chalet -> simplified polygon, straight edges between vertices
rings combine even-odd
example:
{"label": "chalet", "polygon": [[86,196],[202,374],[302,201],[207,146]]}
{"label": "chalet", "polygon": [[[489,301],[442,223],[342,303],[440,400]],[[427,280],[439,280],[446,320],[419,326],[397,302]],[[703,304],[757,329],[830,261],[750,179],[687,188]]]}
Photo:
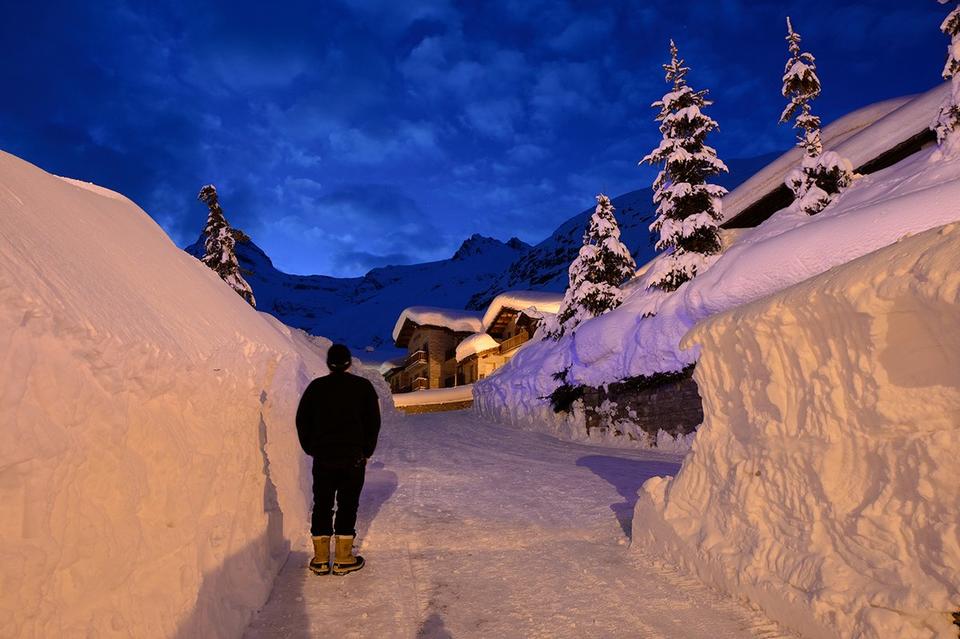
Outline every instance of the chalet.
{"label": "chalet", "polygon": [[508,361],[523,344],[531,339],[546,314],[556,314],[563,296],[557,293],[528,291],[517,291],[500,294],[494,299],[483,316],[482,325],[483,330],[463,340],[456,349],[457,373],[459,383],[469,384],[484,378]]}
{"label": "chalet", "polygon": [[466,338],[481,329],[481,313],[472,311],[426,307],[411,307],[404,310],[398,319],[393,332],[393,340],[398,347],[407,349],[408,354],[404,360],[387,363],[384,375],[390,384],[392,392],[401,393],[419,390],[453,387],[457,384],[456,347]]}
{"label": "chalet", "polygon": [[[840,118],[823,129],[824,148],[850,160],[857,173],[867,175],[891,166],[937,142],[931,127],[932,114],[936,114],[949,90],[950,84],[944,83],[920,95],[894,99],[867,106]],[[790,205],[794,194],[783,184],[786,174],[801,163],[803,150],[795,147],[750,178],[723,198],[723,229],[754,228],[779,210]]]}

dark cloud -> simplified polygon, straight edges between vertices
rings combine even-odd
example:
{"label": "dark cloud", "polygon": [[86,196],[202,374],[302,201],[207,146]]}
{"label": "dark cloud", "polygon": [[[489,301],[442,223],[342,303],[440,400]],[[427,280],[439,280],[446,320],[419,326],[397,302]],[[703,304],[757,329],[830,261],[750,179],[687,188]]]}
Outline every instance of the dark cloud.
{"label": "dark cloud", "polygon": [[936,31],[945,9],[934,2],[786,0],[649,3],[586,3],[563,0],[504,0],[493,4],[446,0],[349,0],[271,4],[244,1],[192,3],[11,3],[0,22],[0,146],[53,172],[99,183],[132,197],[181,245],[194,241],[206,215],[195,194],[202,183],[217,183],[229,221],[250,233],[282,269],[353,276],[376,266],[446,257],[472,232],[537,242],[568,216],[589,206],[596,191],[615,194],[649,185],[654,170],[636,165],[659,138],[650,104],[664,92],[662,68],[669,38],[676,38],[697,88],[710,88],[720,129],[710,140],[728,158],[763,154],[792,144],[793,131],[775,124],[782,105],[779,82],[785,56],[784,17],[791,14],[819,64],[825,91],[815,106],[827,122],[865,103],[927,89],[937,81],[947,41]]}

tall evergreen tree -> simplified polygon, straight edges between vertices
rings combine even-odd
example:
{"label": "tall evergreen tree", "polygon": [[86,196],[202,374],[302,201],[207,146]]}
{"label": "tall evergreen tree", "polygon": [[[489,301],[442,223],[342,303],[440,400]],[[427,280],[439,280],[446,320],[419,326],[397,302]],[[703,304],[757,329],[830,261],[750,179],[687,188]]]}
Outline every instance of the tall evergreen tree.
{"label": "tall evergreen tree", "polygon": [[653,184],[658,216],[650,227],[651,231],[661,233],[656,249],[671,252],[661,259],[651,285],[667,291],[673,291],[707,267],[711,256],[721,251],[718,223],[721,218],[721,198],[727,191],[723,187],[707,183],[708,178],[727,171],[727,167],[717,156],[715,149],[705,144],[706,136],[717,127],[717,123],[702,111],[713,102],[706,99],[707,90],[696,91],[687,84],[686,77],[689,69],[679,57],[675,42],[670,41],[671,62],[663,66],[667,83],[672,84],[672,89],[651,106],[661,109],[656,118],[663,138],[659,146],[641,161],[654,165],[664,165]]}
{"label": "tall evergreen tree", "polygon": [[812,113],[811,101],[821,94],[821,85],[816,72],[815,58],[812,54],[801,50],[801,35],[795,32],[788,16],[787,21],[788,33],[786,38],[790,55],[785,67],[783,78],[782,95],[790,100],[779,118],[782,125],[794,119],[794,128],[801,129],[797,145],[804,150],[804,157],[800,167],[790,172],[784,181],[794,194],[798,208],[812,216],[825,208],[836,194],[851,183],[854,176],[850,162],[834,152],[823,153],[820,118]]}
{"label": "tall evergreen tree", "polygon": [[620,230],[614,215],[614,208],[608,196],[601,194],[596,197],[598,203],[589,221],[578,256],[569,267],[569,284],[559,309],[554,325],[547,327],[547,334],[557,340],[566,331],[574,328],[584,320],[598,316],[620,305],[622,301],[621,284],[636,272],[636,265],[628,249],[620,240]]}
{"label": "tall evergreen tree", "polygon": [[[948,47],[947,59],[942,74],[944,79],[951,81],[951,93],[940,110],[937,118],[933,125],[941,148],[952,155],[960,154],[960,102],[960,4],[947,15],[940,28],[942,32],[950,37],[951,41]],[[953,0],[940,0],[941,4],[946,4]]]}
{"label": "tall evergreen tree", "polygon": [[815,58],[811,53],[800,51],[801,36],[793,30],[791,19],[787,17],[788,34],[786,38],[791,57],[786,64],[783,80],[782,95],[790,100],[780,117],[779,123],[784,124],[795,118],[794,128],[802,129],[802,133],[798,137],[798,145],[804,149],[807,156],[816,158],[823,153],[821,137],[821,119],[812,113],[811,102],[821,94],[821,86],[816,70]]}
{"label": "tall evergreen tree", "polygon": [[217,192],[213,185],[205,185],[199,192],[198,199],[208,205],[209,211],[207,222],[204,229],[205,245],[205,252],[202,262],[219,274],[222,279],[246,301],[255,308],[256,302],[251,288],[241,274],[235,251],[235,232],[229,225],[219,204]]}

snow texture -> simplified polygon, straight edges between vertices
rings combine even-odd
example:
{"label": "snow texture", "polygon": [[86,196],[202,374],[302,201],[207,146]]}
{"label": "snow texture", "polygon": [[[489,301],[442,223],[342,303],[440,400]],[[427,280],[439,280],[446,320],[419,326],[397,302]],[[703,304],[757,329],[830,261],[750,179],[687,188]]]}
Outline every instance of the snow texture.
{"label": "snow texture", "polygon": [[656,261],[626,287],[630,291],[620,307],[601,317],[583,323],[572,336],[530,343],[509,362],[475,386],[476,410],[493,419],[525,426],[548,424],[565,436],[578,427],[552,415],[546,397],[559,385],[552,373],[568,369],[568,382],[596,387],[630,377],[681,370],[697,360],[697,348],[681,349],[679,340],[701,319],[771,294],[892,243],[905,236],[960,219],[960,162],[929,162],[936,149],[927,149],[892,167],[858,180],[819,215],[813,217],[789,208],[779,212],[755,229],[745,230],[709,269],[671,294],[646,289],[656,273]]}
{"label": "snow texture", "polygon": [[460,362],[473,355],[492,349],[498,348],[499,344],[493,337],[486,333],[475,333],[462,341],[456,348],[456,361]]}
{"label": "snow texture", "polygon": [[455,332],[479,332],[481,328],[481,313],[477,311],[472,311],[421,306],[416,306],[403,309],[397,320],[392,333],[393,341],[397,340],[404,325],[408,320],[413,323],[422,326],[430,325],[449,329]]}
{"label": "snow texture", "polygon": [[[761,606],[769,616],[813,639],[840,637],[879,639],[944,639],[958,636],[951,616],[960,601],[960,490],[955,463],[960,454],[960,225],[952,224],[913,236],[769,297],[701,322],[684,340],[684,346],[698,345],[701,353],[695,374],[707,416],[677,477],[646,481],[634,514],[633,542],[645,551],[666,556],[719,588]],[[896,204],[909,211],[924,202],[906,193]],[[935,188],[945,203],[956,201],[956,191]],[[915,210],[926,215],[937,210],[921,206]]]}
{"label": "snow texture", "polygon": [[562,442],[540,435],[492,425],[462,411],[408,416],[382,432],[377,452],[368,465],[358,524],[359,551],[368,562],[363,570],[342,579],[309,575],[305,569],[310,550],[292,552],[269,601],[245,635],[249,639],[325,637],[421,638],[552,638],[605,639],[629,637],[648,639],[787,639],[775,625],[745,607],[627,546],[630,521],[638,487],[651,476],[676,472],[679,457],[655,451],[620,451]]}
{"label": "snow texture", "polygon": [[146,214],[126,198],[96,186],[57,178],[8,154],[0,153],[0,497],[4,507],[0,525],[0,637],[237,637],[264,600],[292,542],[307,532],[309,469],[295,437],[294,414],[301,390],[314,375],[323,374],[326,341],[288,328],[247,304],[212,271],[176,247]]}
{"label": "snow texture", "polygon": [[563,298],[562,294],[546,291],[509,291],[496,296],[489,305],[484,313],[482,320],[482,326],[484,331],[489,329],[499,314],[505,309],[509,309],[526,313],[532,316],[540,316],[557,313]]}

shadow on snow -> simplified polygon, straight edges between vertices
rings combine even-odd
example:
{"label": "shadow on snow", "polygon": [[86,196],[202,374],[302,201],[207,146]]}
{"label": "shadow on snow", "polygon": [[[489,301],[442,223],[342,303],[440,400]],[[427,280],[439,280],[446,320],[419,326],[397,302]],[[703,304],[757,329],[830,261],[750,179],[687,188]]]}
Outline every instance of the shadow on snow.
{"label": "shadow on snow", "polygon": [[610,504],[610,508],[628,539],[632,537],[632,524],[633,510],[638,497],[637,493],[644,482],[651,477],[666,475],[675,475],[679,468],[679,463],[666,461],[640,460],[604,455],[588,455],[578,459],[575,465],[586,468],[612,485],[624,501]]}

